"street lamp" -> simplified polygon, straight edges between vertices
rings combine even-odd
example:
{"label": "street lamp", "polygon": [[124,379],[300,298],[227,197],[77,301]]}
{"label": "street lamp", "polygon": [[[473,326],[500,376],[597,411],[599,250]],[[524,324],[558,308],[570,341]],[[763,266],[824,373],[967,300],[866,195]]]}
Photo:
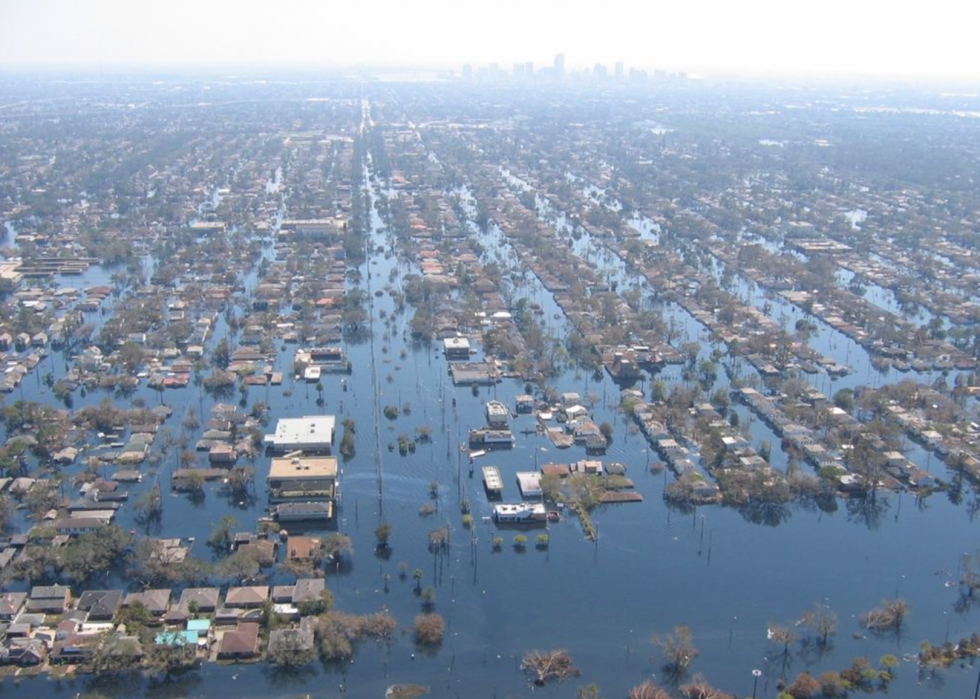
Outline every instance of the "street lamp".
{"label": "street lamp", "polygon": [[756,699],[756,694],[758,679],[762,675],[762,671],[758,669],[753,669],[752,673],[754,680],[753,685],[753,689],[752,698]]}

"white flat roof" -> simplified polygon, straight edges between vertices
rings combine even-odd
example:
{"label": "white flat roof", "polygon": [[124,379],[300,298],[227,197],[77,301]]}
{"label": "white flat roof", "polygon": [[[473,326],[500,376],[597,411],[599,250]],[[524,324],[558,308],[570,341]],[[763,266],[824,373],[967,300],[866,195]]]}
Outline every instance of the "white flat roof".
{"label": "white flat roof", "polygon": [[537,496],[542,494],[541,485],[541,474],[537,472],[518,472],[516,475],[521,492],[526,496],[533,495]]}
{"label": "white flat roof", "polygon": [[305,416],[301,418],[283,418],[278,421],[275,434],[266,436],[265,441],[280,447],[287,446],[295,446],[299,448],[306,446],[321,446],[331,444],[335,425],[335,417],[331,415]]}

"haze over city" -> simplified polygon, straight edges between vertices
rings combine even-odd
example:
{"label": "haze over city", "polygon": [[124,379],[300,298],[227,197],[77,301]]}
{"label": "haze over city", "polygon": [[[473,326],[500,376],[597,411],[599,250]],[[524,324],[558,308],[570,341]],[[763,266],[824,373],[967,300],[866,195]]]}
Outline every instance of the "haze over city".
{"label": "haze over city", "polygon": [[635,68],[679,70],[706,75],[760,75],[967,80],[980,78],[980,61],[976,60],[974,30],[980,23],[980,5],[964,0],[900,3],[885,0],[812,2],[696,0],[692,2],[526,2],[517,0],[483,3],[443,0],[351,2],[229,0],[156,2],[117,0],[3,0],[0,4],[0,67],[62,67],[117,69],[174,66],[246,66],[258,68],[371,65],[457,68],[463,64],[533,62],[544,66],[556,53],[566,53],[571,70],[622,61]]}

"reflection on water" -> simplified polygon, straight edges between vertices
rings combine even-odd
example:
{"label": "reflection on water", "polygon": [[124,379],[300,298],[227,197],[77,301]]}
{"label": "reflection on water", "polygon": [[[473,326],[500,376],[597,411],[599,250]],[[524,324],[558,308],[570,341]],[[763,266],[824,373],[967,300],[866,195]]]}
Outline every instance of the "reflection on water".
{"label": "reflection on water", "polygon": [[[399,635],[389,644],[365,643],[351,664],[326,667],[316,664],[298,675],[280,674],[265,666],[209,666],[167,682],[130,677],[96,684],[89,679],[25,681],[17,691],[37,697],[75,697],[91,690],[110,696],[379,697],[396,681],[430,685],[434,697],[489,697],[531,694],[518,668],[520,653],[531,648],[566,647],[583,671],[582,683],[597,682],[607,697],[624,696],[628,688],[660,672],[649,637],[681,623],[690,625],[701,654],[694,666],[716,684],[745,696],[751,691],[751,668],[767,668],[759,696],[774,697],[779,665],[766,664],[768,624],[794,620],[817,602],[833,607],[842,623],[832,648],[820,658],[793,653],[788,671],[841,669],[855,656],[916,653],[921,639],[957,638],[975,630],[975,617],[955,613],[956,589],[947,585],[960,553],[977,548],[968,508],[935,494],[921,506],[909,495],[881,495],[875,500],[736,509],[721,507],[673,510],[661,498],[668,474],[651,472],[649,447],[618,409],[619,387],[569,366],[553,382],[560,391],[579,391],[598,422],[609,421],[615,431],[606,459],[624,463],[644,503],[601,507],[596,514],[598,543],[586,542],[577,523],[568,519],[552,526],[549,550],[514,551],[507,531],[502,551],[494,552],[489,541],[498,531],[482,519],[491,513],[479,476],[480,465],[499,466],[507,500],[517,499],[516,473],[548,461],[567,462],[586,457],[579,446],[561,452],[536,431],[533,416],[514,418],[515,448],[481,456],[472,475],[459,450],[469,427],[483,423],[483,404],[492,397],[512,406],[524,384],[511,380],[472,392],[453,389],[440,351],[410,341],[407,315],[397,313],[389,293],[375,298],[371,322],[376,341],[348,345],[353,374],[324,376],[326,411],[357,422],[356,456],[343,464],[343,504],[336,526],[354,540],[353,564],[327,577],[338,609],[366,613],[386,606],[406,628],[421,608],[411,580],[398,577],[399,562],[424,571],[424,584],[436,587],[436,609],[447,619],[447,635],[437,655],[417,653],[409,635]],[[201,505],[175,494],[166,498],[161,531],[168,537],[195,537],[194,555],[209,557],[205,542],[212,526],[225,514],[235,514],[246,530],[264,511],[268,457],[258,457],[255,501],[230,501],[210,485]],[[249,400],[266,400],[274,418],[315,412],[317,393],[292,379],[290,352],[280,352],[274,368],[287,376],[282,387],[249,388]],[[854,367],[853,375],[835,382],[815,378],[825,390],[896,378],[872,372],[865,351],[820,322],[814,348]],[[906,633],[898,638],[865,637],[856,618],[886,596],[906,596],[914,610]],[[163,400],[179,415],[191,405],[204,416],[220,398],[193,387],[158,395],[142,386],[133,395],[151,405]],[[374,290],[415,270],[403,257],[373,253],[360,270]],[[520,293],[543,305],[550,333],[563,337],[568,325],[550,294],[530,274]],[[375,404],[411,405],[411,413],[380,425],[384,496],[378,500],[374,432]],[[772,315],[794,323],[801,311],[739,278],[734,293],[753,305],[769,302]],[[702,342],[701,356],[711,353],[706,331],[679,307],[669,303],[660,309],[681,328],[681,337]],[[934,687],[917,685],[915,666],[903,663],[889,692],[893,698],[940,694]],[[423,425],[432,428],[433,440],[404,457],[386,446]],[[511,252],[505,237],[492,225],[484,234],[471,227],[492,258],[507,259]],[[967,672],[944,673],[943,696],[965,696],[973,679]],[[427,550],[428,531],[443,526],[450,528],[449,555],[436,557]],[[392,524],[391,556],[374,556],[374,528],[383,520]],[[769,429],[756,419],[751,426],[752,441],[771,440],[775,466],[784,467],[786,458]],[[51,401],[50,388],[27,377],[22,397]],[[155,475],[132,489],[133,497],[159,478],[165,486],[172,463],[162,463]],[[38,370],[63,377],[66,364],[56,352]],[[388,241],[372,205],[372,250]],[[78,285],[106,283],[107,271],[93,266]],[[473,508],[475,527],[467,532],[459,514],[464,500]],[[75,408],[100,402],[105,392],[75,395]],[[572,684],[534,691],[548,697],[570,696]],[[221,315],[211,345],[230,331]],[[135,527],[130,509],[122,510],[120,526]],[[670,367],[659,378],[678,382],[678,368]],[[383,341],[382,313],[390,319],[390,336]],[[436,513],[422,518],[419,507],[432,503]],[[429,483],[439,481],[438,498],[430,500]],[[600,260],[624,274],[613,255]],[[254,272],[244,280],[248,290],[257,284]],[[290,580],[272,572],[270,585]],[[742,406],[734,408],[746,422],[751,418]],[[379,381],[371,376],[372,351]],[[728,384],[720,370],[717,388]]]}

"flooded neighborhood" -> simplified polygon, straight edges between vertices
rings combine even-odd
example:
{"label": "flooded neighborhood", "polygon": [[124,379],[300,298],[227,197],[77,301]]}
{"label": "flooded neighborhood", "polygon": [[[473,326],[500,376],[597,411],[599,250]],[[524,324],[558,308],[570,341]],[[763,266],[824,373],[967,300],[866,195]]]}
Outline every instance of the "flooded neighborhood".
{"label": "flooded neighborhood", "polygon": [[301,74],[259,80],[223,74],[140,79],[0,81],[0,673],[5,693],[35,697],[558,696],[721,697],[967,696],[976,681],[980,634],[974,601],[980,588],[980,266],[978,99],[925,92],[702,83],[681,73],[563,76],[553,72],[465,73],[422,82]]}

